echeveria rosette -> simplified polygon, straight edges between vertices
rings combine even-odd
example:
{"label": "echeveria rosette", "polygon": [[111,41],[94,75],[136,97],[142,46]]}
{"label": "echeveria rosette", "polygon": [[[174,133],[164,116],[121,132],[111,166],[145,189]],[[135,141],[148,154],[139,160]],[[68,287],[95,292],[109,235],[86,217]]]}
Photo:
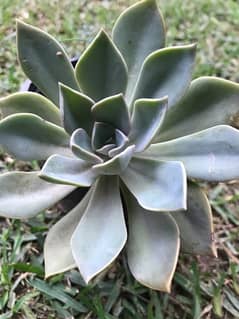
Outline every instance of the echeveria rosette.
{"label": "echeveria rosette", "polygon": [[80,58],[74,71],[62,46],[45,32],[21,22],[17,26],[18,57],[24,72],[42,92],[45,96],[34,93],[20,92],[0,100],[2,119],[0,123],[0,142],[4,149],[20,160],[45,160],[40,172],[13,172],[0,175],[0,212],[2,216],[18,218],[29,218],[50,207],[79,187],[89,187],[88,191],[75,207],[50,229],[46,239],[44,251],[45,259],[46,277],[65,271],[77,266],[86,282],[108,266],[119,254],[126,244],[129,267],[135,278],[146,286],[159,290],[169,291],[178,258],[179,246],[185,253],[217,255],[211,236],[213,231],[211,210],[207,199],[194,180],[225,181],[239,177],[239,132],[233,127],[238,122],[239,104],[239,84],[211,77],[202,77],[191,82],[196,46],[192,45],[164,48],[165,42],[164,22],[154,0],[145,0],[134,5],[125,11],[115,23],[112,39],[102,29]]}

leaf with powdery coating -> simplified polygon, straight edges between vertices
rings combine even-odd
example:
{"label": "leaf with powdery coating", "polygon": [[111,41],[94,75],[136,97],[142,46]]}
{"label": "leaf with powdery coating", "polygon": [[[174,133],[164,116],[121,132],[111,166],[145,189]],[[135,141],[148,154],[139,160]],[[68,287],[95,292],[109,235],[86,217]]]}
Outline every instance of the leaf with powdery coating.
{"label": "leaf with powdery coating", "polygon": [[59,154],[70,155],[71,153],[69,146],[69,136],[64,130],[64,129],[52,123],[46,121],[36,115],[24,113],[11,115],[0,121],[0,145],[8,152],[18,159],[29,161],[32,160],[45,160],[50,156],[57,153]]}
{"label": "leaf with powdery coating", "polygon": [[192,45],[169,47],[154,52],[147,57],[142,67],[136,86],[133,96],[130,102],[131,103],[140,98],[153,98],[158,99],[168,95],[168,106],[170,107],[176,104],[182,97],[190,84],[193,69],[196,50],[196,45]]}
{"label": "leaf with powdery coating", "polygon": [[171,161],[176,160],[180,161],[184,164],[188,177],[208,181],[224,181],[239,178],[239,132],[238,130],[226,125],[220,125],[199,132],[172,140],[171,141],[153,144],[139,156],[142,158],[146,158]]}
{"label": "leaf with powdery coating", "polygon": [[93,126],[93,118],[91,112],[91,108],[94,103],[95,102],[85,95],[67,86],[60,83],[59,87],[60,99],[59,103],[62,117],[62,121],[65,129],[71,135],[76,129],[81,128],[85,129],[88,134],[91,134]]}
{"label": "leaf with powdery coating", "polygon": [[40,172],[39,176],[43,179],[50,182],[68,185],[72,185],[84,187],[89,187],[95,180],[97,176],[92,170],[92,163],[87,162],[80,159],[74,158],[58,155],[54,155],[49,157],[42,168],[41,172]]}
{"label": "leaf with powdery coating", "polygon": [[137,158],[133,158],[125,171],[120,176],[123,181],[132,194],[134,195],[140,205],[145,209],[159,212],[160,211],[170,211],[186,209],[186,175],[184,167],[182,163],[174,161],[162,161]]}
{"label": "leaf with powdery coating", "polygon": [[77,266],[72,255],[71,246],[70,244],[72,235],[80,221],[87,207],[90,197],[91,191],[89,191],[84,197],[81,202],[68,213],[50,229],[47,235],[46,240],[44,246],[45,274],[46,278],[56,274],[64,272]]}
{"label": "leaf with powdery coating", "polygon": [[190,134],[218,125],[230,125],[239,128],[239,84],[226,80],[214,77],[201,77],[194,80],[183,98],[179,102],[179,103],[169,110],[167,113],[158,136],[155,138],[154,143],[169,140]]}
{"label": "leaf with powdery coating", "polygon": [[132,195],[125,191],[123,192],[128,214],[129,226],[129,234],[127,244],[127,254],[129,267],[131,272],[137,281],[149,288],[167,292],[170,292],[172,279],[174,274],[178,258],[180,241],[178,228],[174,220],[169,214],[152,212],[144,209],[139,205]]}
{"label": "leaf with powdery coating", "polygon": [[73,256],[86,283],[88,283],[92,278],[111,264],[121,251],[125,244],[127,237],[127,232],[124,217],[123,209],[120,196],[118,177],[116,176],[102,176],[95,185],[86,211],[75,231],[72,237],[71,243]]}
{"label": "leaf with powdery coating", "polygon": [[0,215],[9,218],[30,218],[49,208],[55,204],[73,191],[75,187],[67,185],[59,185],[46,182],[38,177],[39,172],[11,172],[0,175]]}
{"label": "leaf with powdery coating", "polygon": [[45,32],[37,28],[18,20],[17,23],[17,40],[18,58],[23,70],[27,76],[48,98],[52,100],[54,104],[59,105],[59,98],[58,83],[61,82],[69,86],[74,89],[78,90],[78,86],[75,79],[73,67],[62,46],[51,36]]}
{"label": "leaf with powdery coating", "polygon": [[163,18],[158,8],[155,0],[145,0],[137,3],[128,8],[120,15],[115,24],[113,30],[113,40],[121,52],[128,66],[129,73],[126,94],[127,101],[130,100],[133,91],[142,65],[146,57],[153,52],[165,46],[165,28]]}
{"label": "leaf with powdery coating", "polygon": [[199,255],[210,255],[217,256],[216,248],[213,239],[213,219],[210,204],[206,196],[197,184],[190,182],[189,181],[187,191],[187,210],[185,211],[172,212],[170,213],[175,220],[179,228],[180,232],[181,244],[181,248],[183,252],[188,253]]}
{"label": "leaf with powdery coating", "polygon": [[50,100],[39,94],[31,92],[17,92],[6,97],[0,98],[0,108],[1,118],[4,118],[10,115],[21,113],[31,113],[39,116],[47,121],[51,122],[61,127],[61,119],[59,110]]}
{"label": "leaf with powdery coating", "polygon": [[127,67],[120,53],[105,31],[101,30],[87,49],[81,56],[76,66],[75,73],[81,89],[84,93],[96,101],[98,101],[109,96],[121,93],[124,93],[127,82]]}

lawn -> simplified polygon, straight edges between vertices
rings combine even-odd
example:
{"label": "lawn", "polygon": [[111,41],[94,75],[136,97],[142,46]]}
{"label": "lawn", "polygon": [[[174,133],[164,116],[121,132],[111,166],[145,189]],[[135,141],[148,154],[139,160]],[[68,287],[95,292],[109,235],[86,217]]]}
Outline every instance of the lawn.
{"label": "lawn", "polygon": [[[227,184],[222,183],[218,184],[202,185],[207,193],[213,208],[215,231],[214,238],[218,251],[218,258],[181,255],[174,280],[171,295],[153,291],[142,286],[133,279],[129,272],[124,254],[109,268],[92,281],[89,286],[85,286],[79,274],[76,270],[44,280],[43,253],[43,244],[47,231],[60,217],[59,209],[48,211],[30,220],[24,221],[12,220],[0,218],[0,319],[49,319],[53,318],[106,319],[118,318],[127,319],[160,319],[239,318],[239,182],[235,181]],[[136,0],[60,0],[11,0],[0,0],[0,97],[18,90],[25,78],[17,62],[15,40],[15,19],[18,18],[42,28],[57,38],[64,46],[70,56],[78,56],[94,37],[98,29],[104,27],[109,33],[118,14]],[[239,82],[239,0],[161,0],[159,4],[166,20],[167,34],[167,45],[198,43],[198,51],[194,78],[203,75],[213,75]],[[26,163],[15,160],[6,154],[0,152],[0,168],[2,173],[11,170],[35,170],[39,167],[37,162]]]}

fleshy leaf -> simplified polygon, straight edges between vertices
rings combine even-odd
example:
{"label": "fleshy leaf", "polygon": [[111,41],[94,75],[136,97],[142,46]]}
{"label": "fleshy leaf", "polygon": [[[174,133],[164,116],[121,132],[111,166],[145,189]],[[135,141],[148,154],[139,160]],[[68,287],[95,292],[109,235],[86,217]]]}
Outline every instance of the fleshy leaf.
{"label": "fleshy leaf", "polygon": [[171,108],[166,115],[165,120],[161,128],[160,133],[155,142],[168,140],[194,133],[213,126],[225,124],[234,126],[239,129],[239,84],[219,78],[211,77],[202,77],[193,81],[188,91],[178,104]]}
{"label": "fleshy leaf", "polygon": [[135,145],[130,145],[132,146],[129,146],[123,151],[111,159],[102,163],[94,165],[92,169],[96,174],[111,175],[117,175],[123,172],[127,167],[134,153]]}
{"label": "fleshy leaf", "polygon": [[88,283],[92,278],[111,264],[121,251],[125,244],[127,237],[127,233],[120,195],[118,179],[116,176],[112,176],[108,177],[104,176],[99,179],[95,185],[94,190],[88,205],[87,209],[73,235],[71,243],[73,256],[86,283]]}
{"label": "fleshy leaf", "polygon": [[100,148],[96,150],[98,154],[99,153],[105,155],[109,156],[108,155],[108,153],[113,149],[115,149],[115,144],[107,144],[105,145]]}
{"label": "fleshy leaf", "polygon": [[0,215],[9,218],[30,218],[49,208],[55,204],[73,191],[75,187],[63,185],[58,185],[46,182],[38,177],[38,172],[11,172],[0,175]]}
{"label": "fleshy leaf", "polygon": [[25,160],[43,160],[56,153],[61,154],[70,154],[69,143],[69,137],[64,130],[60,127],[44,120],[38,116],[31,114],[23,113],[21,114],[11,115],[0,121],[0,144],[6,151],[10,153],[18,159]]}
{"label": "fleshy leaf", "polygon": [[181,241],[181,248],[185,253],[196,254],[217,255],[215,246],[213,242],[213,220],[212,215],[211,208],[206,196],[197,184],[189,182],[187,190],[187,211],[172,212],[171,215],[175,220],[179,228]]}
{"label": "fleshy leaf", "polygon": [[163,213],[158,214],[144,209],[139,205],[132,195],[123,193],[126,204],[128,215],[129,234],[127,244],[127,253],[129,268],[136,280],[149,288],[167,292],[170,292],[171,283],[176,266],[178,258],[180,242],[178,228],[174,220],[169,214]]}
{"label": "fleshy leaf", "polygon": [[115,132],[115,143],[116,147],[112,148],[108,153],[109,157],[113,157],[115,156],[121,152],[125,149],[128,144],[129,146],[129,140],[127,136],[122,132],[120,130],[116,129]]}
{"label": "fleshy leaf", "polygon": [[154,51],[164,47],[165,41],[165,30],[163,18],[158,8],[155,0],[144,0],[146,1],[141,1],[130,7],[122,13],[116,22],[113,31],[113,40],[123,55],[128,66],[129,72],[129,77],[126,93],[127,101],[132,94],[139,72],[144,61],[147,56]]}
{"label": "fleshy leaf", "polygon": [[92,146],[94,150],[97,150],[103,147],[107,144],[115,144],[113,143],[109,142],[112,137],[114,137],[115,132],[115,128],[108,124],[99,122],[95,122],[93,129],[92,136]]}
{"label": "fleshy leaf", "polygon": [[58,83],[61,82],[77,90],[78,86],[74,74],[74,70],[62,46],[50,35],[37,28],[17,20],[17,45],[19,61],[24,72],[39,89],[57,105],[59,101],[59,96]]}
{"label": "fleshy leaf", "polygon": [[148,57],[146,59],[141,70],[134,94],[131,103],[135,100],[141,98],[153,98],[158,99],[168,95],[168,106],[170,107],[179,101],[185,92],[189,85],[191,80],[195,55],[196,49],[196,45],[188,45],[186,46],[170,47],[159,50],[153,53]]}
{"label": "fleshy leaf", "polygon": [[153,144],[145,151],[141,154],[138,155],[141,157],[162,160],[176,160],[180,161],[184,164],[188,177],[208,181],[225,181],[239,178],[239,131],[227,125],[220,125],[199,132],[172,140],[171,141]]}
{"label": "fleshy leaf", "polygon": [[45,241],[44,248],[45,272],[46,278],[56,274],[64,272],[77,266],[72,255],[71,246],[71,238],[85,211],[87,207],[89,201],[90,195],[90,190],[84,197],[81,202],[51,228],[48,233]]}
{"label": "fleshy leaf", "polygon": [[130,122],[128,109],[122,94],[119,94],[114,96],[108,97],[102,100],[95,104],[92,108],[92,113],[94,117],[97,122],[102,122],[107,123],[120,130],[126,134],[128,134],[128,133],[130,129]]}
{"label": "fleshy leaf", "polygon": [[60,91],[60,107],[64,126],[66,130],[70,134],[78,128],[84,128],[88,134],[91,134],[93,126],[93,120],[91,112],[91,108],[94,103],[94,101],[89,98],[85,95],[70,88],[62,84],[61,83],[59,87]]}
{"label": "fleshy leaf", "polygon": [[158,211],[171,211],[183,209],[186,209],[186,177],[185,170],[182,163],[174,161],[167,162],[163,161],[152,160],[136,158],[133,158],[128,167],[121,176],[120,176],[127,187],[136,198],[140,205],[147,210]]}
{"label": "fleshy leaf", "polygon": [[98,163],[102,162],[102,159],[94,153],[93,152],[91,145],[91,140],[89,136],[87,134],[85,130],[80,128],[75,131],[74,132],[71,137],[70,143],[71,147],[72,150],[75,155],[83,160],[90,161],[88,162],[94,163]]}
{"label": "fleshy leaf", "polygon": [[119,51],[105,32],[101,30],[85,52],[83,53],[78,62],[75,70],[77,79],[82,91],[96,101],[98,101],[106,97],[120,93],[124,93],[127,82],[127,67]]}
{"label": "fleshy leaf", "polygon": [[47,181],[55,183],[72,185],[84,187],[89,187],[95,181],[96,177],[91,168],[92,164],[82,160],[74,158],[67,157],[59,155],[51,155],[45,163],[39,175],[42,178]]}
{"label": "fleshy leaf", "polygon": [[43,96],[39,94],[31,92],[17,92],[6,97],[0,98],[0,109],[1,117],[4,118],[10,115],[21,113],[31,113],[39,116],[44,119],[57,125],[61,126],[61,121],[59,109],[49,100]]}
{"label": "fleshy leaf", "polygon": [[154,137],[158,132],[163,121],[167,108],[167,97],[160,99],[142,99],[136,100],[133,110],[132,119],[132,125],[129,137],[130,142],[136,145],[136,152],[142,152],[150,144]]}

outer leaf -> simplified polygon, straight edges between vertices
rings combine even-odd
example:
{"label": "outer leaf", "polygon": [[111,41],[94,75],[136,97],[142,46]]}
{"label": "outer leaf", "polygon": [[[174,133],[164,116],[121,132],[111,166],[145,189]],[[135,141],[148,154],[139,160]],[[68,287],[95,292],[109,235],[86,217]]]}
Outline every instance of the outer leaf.
{"label": "outer leaf", "polygon": [[133,158],[128,167],[121,176],[123,181],[142,207],[148,210],[157,211],[171,211],[183,209],[186,209],[186,177],[185,170],[182,164],[183,163],[170,161],[170,162],[151,160],[137,158]]}
{"label": "outer leaf", "polygon": [[129,139],[132,143],[136,145],[136,152],[141,152],[150,144],[154,137],[158,132],[164,118],[167,108],[167,97],[160,99],[140,99],[135,102],[132,117],[132,127],[129,135]]}
{"label": "outer leaf", "polygon": [[48,121],[53,123],[57,125],[61,125],[60,113],[57,107],[49,100],[42,95],[31,92],[19,92],[10,95],[6,97],[0,99],[0,111],[2,118],[4,118],[10,115],[18,113],[31,113],[39,116]]}
{"label": "outer leaf", "polygon": [[60,83],[60,107],[64,126],[67,132],[71,134],[75,130],[78,128],[84,128],[88,134],[91,134],[93,126],[93,120],[91,112],[91,108],[94,103],[95,102],[83,94],[72,89]]}
{"label": "outer leaf", "polygon": [[118,179],[115,175],[108,177],[101,177],[96,184],[88,206],[86,211],[75,231],[72,237],[71,243],[73,256],[85,281],[88,283],[90,279],[107,267],[118,255],[124,246],[127,238],[127,234],[120,194],[119,190]]}
{"label": "outer leaf", "polygon": [[105,32],[101,30],[88,48],[80,58],[76,66],[76,77],[83,92],[92,98],[97,101],[109,96],[124,92],[126,87],[127,79],[127,68],[125,63],[117,48],[116,47]]}
{"label": "outer leaf", "polygon": [[239,131],[229,126],[223,125],[219,125],[193,134],[166,142],[151,145],[144,153],[138,155],[141,157],[162,160],[177,160],[183,162],[188,176],[191,178],[200,179],[210,181],[224,181],[239,178]]}
{"label": "outer leaf", "polygon": [[47,158],[51,155],[56,153],[61,154],[70,154],[69,143],[69,137],[62,128],[44,120],[38,116],[31,114],[24,113],[22,114],[11,115],[0,121],[0,144],[4,147],[6,151],[10,153],[17,158],[23,160],[42,160]]}
{"label": "outer leaf", "polygon": [[180,102],[167,113],[159,135],[154,142],[168,140],[193,133],[216,125],[227,124],[239,128],[239,84],[213,77],[202,77],[193,81],[188,91]]}
{"label": "outer leaf", "polygon": [[71,158],[59,155],[52,155],[45,163],[39,175],[42,178],[47,181],[54,182],[52,183],[66,184],[85,187],[89,187],[93,183],[96,178],[95,173],[91,170],[92,164],[85,161],[79,159]]}
{"label": "outer leaf", "polygon": [[113,40],[123,55],[128,66],[129,72],[129,79],[126,93],[127,101],[132,94],[140,70],[145,58],[154,51],[164,46],[165,42],[165,30],[163,18],[157,7],[156,0],[144,0],[146,1],[141,1],[132,6],[122,13],[116,22],[113,31]]}
{"label": "outer leaf", "polygon": [[92,113],[94,117],[97,122],[102,122],[107,123],[120,130],[126,134],[128,134],[130,129],[130,120],[127,106],[125,102],[122,94],[119,94],[114,96],[108,97],[102,100],[95,104],[92,108]]}
{"label": "outer leaf", "polygon": [[140,98],[154,98],[158,99],[168,95],[168,106],[170,107],[178,102],[181,98],[190,84],[192,73],[196,49],[196,45],[188,45],[186,46],[170,47],[159,50],[151,54],[145,61],[141,70],[134,94],[131,102]]}
{"label": "outer leaf", "polygon": [[187,200],[187,211],[174,212],[170,213],[175,220],[178,226],[180,231],[181,245],[182,250],[187,253],[196,254],[208,254],[212,255],[217,256],[216,250],[215,246],[213,242],[213,220],[212,215],[211,208],[206,196],[200,188],[200,187],[193,183],[188,183]]}
{"label": "outer leaf", "polygon": [[129,268],[137,281],[150,288],[167,292],[170,292],[172,278],[176,267],[179,251],[179,246],[180,242],[179,237],[179,232],[176,224],[173,219],[169,214],[163,213],[157,214],[144,209],[138,205],[137,201],[131,195],[127,194],[127,196],[124,195],[128,212],[129,236],[127,244],[127,251]]}
{"label": "outer leaf", "polygon": [[38,172],[11,172],[0,175],[0,215],[9,218],[30,218],[45,210],[52,206],[71,192],[76,188],[71,186],[59,185],[45,182],[38,177]]}
{"label": "outer leaf", "polygon": [[75,79],[73,68],[63,48],[53,37],[39,29],[29,25],[20,21],[17,21],[17,45],[19,61],[24,72],[39,89],[57,105],[59,101],[58,83],[61,82],[69,86],[74,89],[79,89]]}
{"label": "outer leaf", "polygon": [[96,174],[111,175],[117,175],[123,172],[127,167],[134,153],[135,147],[135,145],[130,145],[132,146],[129,146],[123,151],[111,159],[103,163],[97,164],[93,166],[93,170]]}
{"label": "outer leaf", "polygon": [[75,155],[83,160],[90,161],[88,162],[95,163],[99,163],[103,161],[101,158],[94,153],[93,152],[91,145],[91,141],[85,130],[80,128],[75,131],[74,132],[71,137],[71,142],[70,140],[71,148],[72,150]]}
{"label": "outer leaf", "polygon": [[76,265],[72,255],[70,241],[71,243],[71,238],[87,207],[89,200],[91,191],[89,191],[78,205],[73,209],[52,227],[48,233],[46,239],[44,246],[45,273],[46,278],[56,274],[61,273],[70,269],[76,267]]}

